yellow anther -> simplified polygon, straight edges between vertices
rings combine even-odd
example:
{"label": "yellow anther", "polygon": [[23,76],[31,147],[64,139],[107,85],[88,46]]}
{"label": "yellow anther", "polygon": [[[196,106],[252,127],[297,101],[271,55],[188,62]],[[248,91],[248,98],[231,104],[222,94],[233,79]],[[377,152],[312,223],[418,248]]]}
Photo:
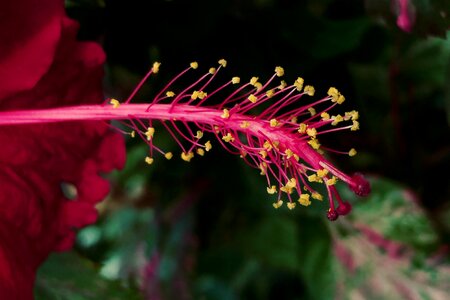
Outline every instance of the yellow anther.
{"label": "yellow anther", "polygon": [[288,180],[288,181],[285,185],[280,188],[280,191],[282,191],[288,194],[291,194],[296,186],[296,179],[294,178],[292,178]]}
{"label": "yellow anther", "polygon": [[306,87],[305,85],[304,91],[307,95],[312,96],[314,96],[315,92],[315,88],[313,86],[309,85],[307,85]]}
{"label": "yellow anther", "polygon": [[147,132],[146,130],[145,134],[147,138],[147,140],[151,140],[153,138],[155,131],[156,130],[152,127],[148,127]]}
{"label": "yellow anther", "polygon": [[224,59],[220,59],[218,62],[222,67],[226,67],[227,63],[228,62]]}
{"label": "yellow anther", "polygon": [[191,62],[190,65],[190,67],[193,69],[197,69],[198,67],[198,63],[194,61],[195,62]]}
{"label": "yellow anther", "polygon": [[110,104],[112,104],[113,108],[117,108],[120,107],[120,103],[116,98],[115,100],[114,98],[110,100]]}
{"label": "yellow anther", "polygon": [[205,144],[205,150],[208,152],[211,150],[212,146],[210,142],[211,141],[207,141]]}
{"label": "yellow anther", "polygon": [[135,138],[136,134],[136,133],[134,130],[130,132],[130,136],[133,138]]}
{"label": "yellow anther", "polygon": [[280,77],[284,75],[284,69],[282,67],[278,66],[275,68],[275,72],[278,77]]}
{"label": "yellow anther", "polygon": [[316,111],[314,107],[309,107],[308,110],[310,112],[311,116],[314,116],[316,113]]}
{"label": "yellow anther", "polygon": [[331,119],[332,120],[334,121],[330,124],[334,126],[343,121],[345,119],[340,115],[338,114],[337,116],[332,116]]}
{"label": "yellow anther", "polygon": [[345,120],[347,120],[352,119],[350,120],[354,121],[358,120],[359,116],[359,113],[355,110],[351,110],[353,111],[349,111],[345,113]]}
{"label": "yellow anther", "polygon": [[150,165],[153,163],[154,159],[150,157],[147,156],[145,159],[145,162]]}
{"label": "yellow anther", "polygon": [[321,201],[323,200],[323,196],[319,193],[317,192],[313,192],[315,193],[311,193],[313,194],[311,195],[313,199],[315,199]]}
{"label": "yellow anther", "polygon": [[308,144],[314,149],[317,150],[319,149],[321,145],[317,139],[313,138],[309,141],[308,140]]}
{"label": "yellow anther", "polygon": [[287,84],[283,79],[280,83],[281,84],[277,87],[281,90],[283,90],[287,85]]}
{"label": "yellow anther", "polygon": [[299,159],[300,159],[298,155],[294,153],[293,156],[294,158],[298,163]]}
{"label": "yellow anther", "polygon": [[209,69],[209,73],[211,74],[215,74],[216,70],[217,69],[212,67]]}
{"label": "yellow anther", "polygon": [[268,122],[270,122],[270,126],[273,127],[277,127],[279,125],[279,121],[275,120],[277,119],[272,119]]}
{"label": "yellow anther", "polygon": [[195,133],[197,134],[194,136],[198,139],[202,138],[203,136],[203,132],[199,130]]}
{"label": "yellow anther", "polygon": [[254,85],[254,86],[258,92],[259,91],[263,88],[263,87],[261,83],[260,82],[256,82]]}
{"label": "yellow anther", "polygon": [[273,207],[276,209],[280,208],[283,204],[283,201],[281,200],[279,200],[275,203],[273,203]]}
{"label": "yellow anther", "polygon": [[204,156],[205,153],[204,149],[200,148],[197,148],[196,153],[201,156]]}
{"label": "yellow anther", "polygon": [[228,109],[224,109],[223,111],[223,115],[222,113],[221,118],[225,118],[223,119],[229,118],[230,114],[229,115],[229,111]]}
{"label": "yellow anther", "polygon": [[288,202],[290,203],[287,203],[287,207],[291,210],[295,208],[296,207],[296,203],[292,202]]}
{"label": "yellow anther", "polygon": [[257,101],[257,97],[255,95],[251,94],[250,95],[248,98],[249,101],[253,103],[256,103]]}
{"label": "yellow anther", "polygon": [[319,177],[322,178],[327,175],[329,171],[326,169],[318,169],[320,170],[316,170],[318,171],[316,172]]}
{"label": "yellow anther", "polygon": [[262,150],[258,152],[260,153],[258,154],[260,154],[262,158],[266,158],[267,156],[267,151],[263,150]]}
{"label": "yellow anther", "polygon": [[352,157],[353,155],[354,157],[357,153],[357,151],[353,148],[352,147],[348,153],[348,155]]}
{"label": "yellow anther", "polygon": [[247,121],[242,121],[240,124],[240,128],[243,128],[244,129],[249,127],[250,125],[251,124]]}
{"label": "yellow anther", "polygon": [[297,123],[298,119],[299,118],[295,116],[291,118],[290,122],[293,123]]}
{"label": "yellow anther", "polygon": [[273,96],[275,92],[273,90],[269,90],[266,92],[266,96],[269,98],[273,97]]}
{"label": "yellow anther", "polygon": [[299,203],[304,206],[309,206],[311,203],[310,199],[310,195],[308,194],[301,194],[298,200]]}
{"label": "yellow anther", "polygon": [[306,131],[307,135],[314,138],[315,136],[316,138],[317,132],[316,128],[307,128]]}
{"label": "yellow anther", "polygon": [[308,125],[304,124],[305,123],[300,123],[299,125],[298,132],[304,134],[302,133],[306,133],[306,132]]}
{"label": "yellow anther", "polygon": [[277,190],[275,185],[273,185],[269,188],[268,186],[267,188],[267,192],[268,194],[272,194],[276,193],[276,189]]}
{"label": "yellow anther", "polygon": [[200,99],[204,99],[207,95],[207,93],[202,91],[199,91],[198,94],[198,98]]}
{"label": "yellow anther", "polygon": [[318,174],[313,174],[307,177],[307,178],[309,182],[316,182],[321,183],[323,182],[321,178],[318,176],[316,175]]}
{"label": "yellow anther", "polygon": [[336,101],[339,94],[339,91],[334,87],[330,87],[327,93],[330,97],[335,98],[336,98]]}
{"label": "yellow anther", "polygon": [[328,120],[330,119],[330,115],[326,112],[322,112],[320,116],[321,116],[322,120]]}
{"label": "yellow anther", "polygon": [[285,150],[286,158],[289,159],[294,155],[294,154],[292,150],[288,149]]}
{"label": "yellow anther", "polygon": [[354,120],[350,130],[353,131],[355,131],[359,129],[359,122],[355,120]]}
{"label": "yellow anther", "polygon": [[223,136],[222,139],[223,140],[226,142],[233,142],[235,139],[232,135],[231,133],[227,133],[227,135]]}
{"label": "yellow anther", "polygon": [[255,85],[259,78],[257,77],[252,77],[250,81],[251,86],[252,85]]}
{"label": "yellow anther", "polygon": [[196,100],[197,99],[199,95],[199,91],[193,91],[192,96],[191,94],[191,99],[194,100]]}
{"label": "yellow anther", "polygon": [[232,83],[235,84],[241,83],[240,82],[240,77],[233,77],[232,79]]}
{"label": "yellow anther", "polygon": [[182,152],[181,155],[181,157],[184,161],[189,162],[190,162],[190,160],[194,157],[194,153],[190,151],[191,152],[185,153],[187,152]]}
{"label": "yellow anther", "polygon": [[279,142],[280,141],[273,141],[272,143],[274,148],[278,150]]}
{"label": "yellow anther", "polygon": [[340,94],[336,102],[339,104],[341,104],[345,101],[345,97],[341,94]]}
{"label": "yellow anther", "polygon": [[273,148],[271,143],[269,141],[265,141],[263,145],[264,148],[269,151],[273,149],[271,148]]}
{"label": "yellow anther", "polygon": [[300,77],[299,77],[295,80],[294,85],[296,87],[297,91],[301,91],[303,87],[304,81],[304,79]]}
{"label": "yellow anther", "polygon": [[161,64],[160,62],[154,62],[152,68],[153,73],[157,73],[159,72],[159,68]]}
{"label": "yellow anther", "polygon": [[168,152],[164,154],[165,158],[168,160],[170,160],[173,156],[174,155],[170,152]]}
{"label": "yellow anther", "polygon": [[167,91],[166,94],[167,97],[174,97],[175,95],[175,93],[171,91]]}
{"label": "yellow anther", "polygon": [[263,162],[262,161],[259,165],[259,169],[261,170],[260,175],[266,175],[267,165],[267,163]]}
{"label": "yellow anther", "polygon": [[333,177],[328,179],[327,181],[326,179],[326,185],[331,186],[331,185],[335,185],[337,181],[337,179],[334,175]]}

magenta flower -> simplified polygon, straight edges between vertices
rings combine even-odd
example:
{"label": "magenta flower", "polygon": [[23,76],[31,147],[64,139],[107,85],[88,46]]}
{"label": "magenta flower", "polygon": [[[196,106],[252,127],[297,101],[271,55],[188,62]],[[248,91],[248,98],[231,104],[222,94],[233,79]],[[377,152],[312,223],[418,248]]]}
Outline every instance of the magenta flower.
{"label": "magenta flower", "polygon": [[325,97],[311,102],[310,98],[315,95],[315,88],[310,85],[304,86],[304,80],[299,77],[290,85],[284,81],[278,82],[276,78],[284,76],[284,69],[276,66],[274,75],[262,83],[256,76],[241,85],[241,78],[233,77],[217,87],[213,82],[220,70],[226,66],[227,62],[221,59],[217,68],[211,68],[196,81],[179,90],[171,89],[186,72],[199,68],[195,61],[172,80],[148,103],[134,105],[131,101],[137,91],[149,76],[158,72],[160,64],[156,63],[128,99],[122,103],[115,99],[110,99],[109,105],[86,105],[43,110],[13,111],[0,113],[0,125],[9,124],[24,124],[87,120],[121,120],[128,130],[120,130],[132,137],[139,136],[149,145],[149,152],[144,162],[151,164],[160,156],[169,160],[173,157],[173,153],[158,147],[155,143],[155,123],[160,122],[166,131],[170,133],[181,149],[180,159],[189,162],[195,155],[202,156],[213,148],[213,143],[205,137],[214,136],[219,144],[233,154],[239,155],[248,165],[259,169],[267,182],[267,194],[277,194],[273,206],[278,209],[286,200],[288,209],[294,209],[297,202],[303,206],[309,206],[313,200],[323,200],[324,196],[318,192],[317,185],[324,183],[329,204],[328,219],[333,220],[350,212],[351,206],[347,201],[342,200],[335,186],[336,182],[340,180],[346,183],[357,195],[364,196],[370,192],[369,183],[358,173],[350,176],[340,171],[323,155],[328,151],[353,156],[357,152],[353,149],[342,151],[323,146],[318,142],[321,135],[342,130],[359,130],[358,111],[351,111],[340,114],[333,114],[334,110],[346,99],[336,88],[330,88]]}

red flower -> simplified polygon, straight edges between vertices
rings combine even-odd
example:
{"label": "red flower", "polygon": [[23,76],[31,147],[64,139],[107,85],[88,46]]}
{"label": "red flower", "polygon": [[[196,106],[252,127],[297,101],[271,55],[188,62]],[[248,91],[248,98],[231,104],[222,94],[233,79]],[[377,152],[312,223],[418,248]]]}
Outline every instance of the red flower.
{"label": "red flower", "polygon": [[[3,299],[32,299],[35,274],[38,267],[52,251],[69,249],[73,243],[76,229],[94,222],[98,216],[94,205],[105,197],[109,189],[108,182],[100,175],[123,165],[125,158],[125,149],[122,136],[112,132],[104,122],[92,121],[9,126],[3,126],[0,131],[0,294]],[[104,53],[97,44],[90,42],[78,42],[76,38],[78,23],[66,18],[63,0],[21,0],[3,2],[0,11],[0,111],[37,108],[47,108],[83,104],[101,103],[103,99],[102,86]],[[61,187],[65,184],[72,184],[76,189],[76,197],[72,200],[66,198]]]}

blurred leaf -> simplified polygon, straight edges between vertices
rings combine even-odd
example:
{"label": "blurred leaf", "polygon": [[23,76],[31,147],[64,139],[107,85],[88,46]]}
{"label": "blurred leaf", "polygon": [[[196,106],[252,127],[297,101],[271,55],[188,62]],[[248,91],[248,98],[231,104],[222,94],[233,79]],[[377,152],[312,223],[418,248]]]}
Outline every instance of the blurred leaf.
{"label": "blurred leaf", "polygon": [[85,259],[73,252],[65,252],[67,253],[54,254],[43,264],[39,270],[36,282],[35,295],[36,300],[89,300],[108,299],[112,300],[117,299],[142,299],[136,289],[124,287],[115,281],[110,281],[103,278],[99,275],[98,271],[91,262]]}

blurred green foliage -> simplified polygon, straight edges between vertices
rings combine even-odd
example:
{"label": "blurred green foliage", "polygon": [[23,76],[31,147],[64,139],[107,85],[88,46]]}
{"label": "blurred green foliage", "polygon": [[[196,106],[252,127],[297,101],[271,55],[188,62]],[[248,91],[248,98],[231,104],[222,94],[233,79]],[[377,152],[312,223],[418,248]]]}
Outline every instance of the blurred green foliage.
{"label": "blurred green foliage", "polygon": [[[36,299],[355,299],[449,299],[450,186],[448,176],[450,153],[449,135],[450,107],[450,56],[449,1],[414,0],[416,21],[411,34],[397,28],[395,1],[362,1],[340,0],[301,1],[248,0],[236,1],[168,1],[72,0],[66,2],[68,13],[81,22],[80,38],[100,41],[107,54],[105,95],[125,99],[155,60],[162,61],[161,73],[147,83],[138,94],[136,101],[148,99],[173,76],[191,61],[198,60],[201,66],[214,64],[222,56],[228,60],[227,75],[269,77],[276,65],[284,66],[288,79],[300,76],[323,93],[331,86],[337,86],[348,99],[344,106],[361,111],[361,130],[356,133],[342,133],[325,137],[323,143],[342,149],[356,148],[359,153],[355,158],[330,157],[340,168],[349,173],[359,171],[369,174],[373,192],[367,199],[356,198],[343,186],[339,186],[343,197],[354,205],[352,215],[333,223],[328,222],[325,217],[326,205],[317,201],[307,208],[274,210],[259,173],[217,147],[211,153],[188,164],[179,160],[156,159],[151,167],[145,165],[146,146],[140,141],[127,140],[128,155],[126,168],[111,175],[112,192],[100,208],[101,218],[98,223],[80,231],[76,248],[70,253],[53,255],[41,269],[37,280]],[[156,143],[164,149],[177,149],[170,137],[157,128]]]}

